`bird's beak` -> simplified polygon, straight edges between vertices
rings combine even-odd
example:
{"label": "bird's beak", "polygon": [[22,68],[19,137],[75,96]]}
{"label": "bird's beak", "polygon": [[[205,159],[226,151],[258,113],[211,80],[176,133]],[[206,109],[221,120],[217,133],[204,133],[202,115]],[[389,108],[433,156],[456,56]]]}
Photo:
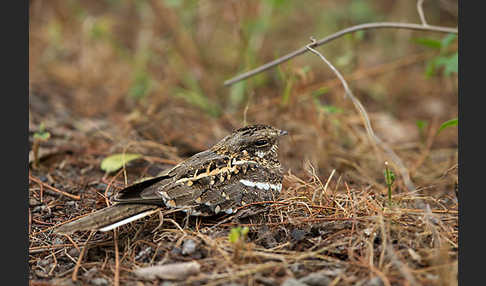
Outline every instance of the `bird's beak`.
{"label": "bird's beak", "polygon": [[288,135],[288,131],[282,130],[280,130],[279,135],[279,136]]}

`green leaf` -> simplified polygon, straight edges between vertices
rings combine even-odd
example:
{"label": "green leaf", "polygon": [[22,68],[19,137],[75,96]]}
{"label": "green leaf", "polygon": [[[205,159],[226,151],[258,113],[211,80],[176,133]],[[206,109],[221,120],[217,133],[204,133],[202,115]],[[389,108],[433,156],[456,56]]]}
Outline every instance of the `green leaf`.
{"label": "green leaf", "polygon": [[440,49],[442,45],[440,41],[434,39],[424,38],[416,38],[412,40],[418,44],[423,46],[436,49]]}
{"label": "green leaf", "polygon": [[448,76],[452,73],[458,73],[458,52],[455,53],[448,57],[441,57],[437,58],[437,62],[436,63],[437,67],[444,67],[444,76]]}
{"label": "green leaf", "polygon": [[107,172],[108,173],[116,171],[121,168],[128,163],[128,162],[141,157],[142,155],[138,154],[120,153],[118,154],[114,154],[107,157],[101,162],[101,169]]}
{"label": "green leaf", "polygon": [[37,139],[39,139],[43,141],[45,141],[49,139],[50,137],[50,133],[48,132],[37,132],[34,134],[34,138]]}
{"label": "green leaf", "polygon": [[312,96],[316,99],[321,96],[328,93],[330,89],[327,87],[319,87],[321,88],[316,89],[318,90],[312,91],[311,96]]}
{"label": "green leaf", "polygon": [[338,114],[343,112],[343,109],[340,108],[332,105],[321,105],[320,108],[325,112],[329,114]]}
{"label": "green leaf", "polygon": [[448,127],[455,126],[459,125],[458,124],[458,119],[456,118],[452,119],[451,119],[441,124],[441,126],[439,128],[437,133],[439,133],[443,130]]}

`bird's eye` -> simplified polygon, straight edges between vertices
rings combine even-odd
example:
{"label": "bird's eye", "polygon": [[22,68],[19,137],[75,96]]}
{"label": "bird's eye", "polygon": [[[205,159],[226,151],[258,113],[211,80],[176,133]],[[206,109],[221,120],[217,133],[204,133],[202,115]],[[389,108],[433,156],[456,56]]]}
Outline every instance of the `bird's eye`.
{"label": "bird's eye", "polygon": [[264,146],[268,144],[268,140],[264,139],[260,139],[256,141],[255,142],[254,144],[258,147],[260,147]]}

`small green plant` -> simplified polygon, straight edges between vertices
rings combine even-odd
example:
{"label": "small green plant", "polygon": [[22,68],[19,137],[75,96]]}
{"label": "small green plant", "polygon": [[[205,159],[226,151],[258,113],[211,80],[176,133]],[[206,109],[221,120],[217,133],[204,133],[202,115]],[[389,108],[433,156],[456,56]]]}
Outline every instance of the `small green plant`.
{"label": "small green plant", "polygon": [[113,24],[110,20],[109,18],[103,17],[98,17],[100,18],[95,18],[89,31],[89,35],[95,40],[110,40],[111,36],[111,29]]}
{"label": "small green plant", "polygon": [[332,105],[323,104],[320,99],[322,95],[328,94],[329,90],[330,89],[326,87],[322,87],[312,92],[311,95],[313,99],[315,105],[318,109],[318,110],[322,111],[327,114],[338,114],[343,112],[343,109],[340,108]]}
{"label": "small green plant", "polygon": [[284,91],[283,89],[281,104],[284,106],[288,105],[293,88],[294,84],[299,81],[303,82],[307,81],[308,75],[311,70],[311,66],[304,66],[304,67],[286,72],[280,67],[278,67],[278,76],[284,84]]}
{"label": "small green plant", "polygon": [[151,80],[150,75],[146,70],[142,69],[139,69],[134,72],[132,85],[128,93],[130,97],[134,98],[135,99],[139,99],[144,97],[149,93],[151,86]]}
{"label": "small green plant", "polygon": [[246,240],[247,235],[249,231],[249,228],[247,227],[243,227],[239,226],[231,229],[229,235],[228,234],[228,239],[230,243],[235,244]]}
{"label": "small green plant", "polygon": [[385,177],[385,182],[387,186],[388,190],[388,201],[390,208],[392,204],[392,186],[395,180],[395,175],[388,167],[388,162],[385,162],[385,169],[384,173]]}
{"label": "small green plant", "polygon": [[295,80],[295,76],[291,75],[292,76],[289,76],[286,82],[284,90],[282,96],[282,103],[283,105],[287,105],[289,101],[292,90],[293,85]]}
{"label": "small green plant", "polygon": [[295,76],[296,75],[291,72],[286,72],[279,66],[277,69],[279,78],[280,78],[284,85],[284,89],[281,98],[282,96],[281,103],[284,107],[288,104],[292,90],[293,85],[295,80]]}
{"label": "small green plant", "polygon": [[187,75],[183,81],[186,88],[179,87],[175,88],[172,94],[177,97],[181,97],[190,104],[195,106],[205,111],[205,112],[213,117],[219,117],[222,113],[221,107],[215,102],[205,95],[197,80],[191,75]]}
{"label": "small green plant", "polygon": [[240,256],[240,251],[244,248],[247,235],[249,231],[249,227],[243,227],[239,226],[231,229],[229,234],[228,236],[228,240],[233,246],[234,251],[233,254],[233,259],[234,261],[238,261]]}
{"label": "small green plant", "polygon": [[35,132],[33,137],[34,139],[32,149],[33,154],[34,158],[33,165],[34,169],[39,167],[39,158],[38,154],[40,145],[41,142],[45,142],[46,141],[50,138],[51,134],[47,131],[46,132],[44,123],[41,123],[37,132]]}

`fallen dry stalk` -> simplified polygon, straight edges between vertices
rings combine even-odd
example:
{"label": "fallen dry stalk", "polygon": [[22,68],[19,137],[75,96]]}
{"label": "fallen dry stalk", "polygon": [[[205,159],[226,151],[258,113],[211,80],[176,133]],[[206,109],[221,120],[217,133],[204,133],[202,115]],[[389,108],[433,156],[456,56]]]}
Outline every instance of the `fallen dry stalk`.
{"label": "fallen dry stalk", "polygon": [[33,176],[29,173],[29,179],[37,183],[42,186],[49,188],[51,190],[76,200],[80,200],[80,196],[71,194],[60,190],[43,182],[39,179]]}
{"label": "fallen dry stalk", "polygon": [[[85,244],[85,245],[80,253],[72,274],[72,279],[73,281],[77,281],[77,275],[79,268],[81,265],[82,260],[88,246],[87,244]],[[95,232],[96,231],[91,231],[86,241],[86,243],[89,241],[91,237]]]}

